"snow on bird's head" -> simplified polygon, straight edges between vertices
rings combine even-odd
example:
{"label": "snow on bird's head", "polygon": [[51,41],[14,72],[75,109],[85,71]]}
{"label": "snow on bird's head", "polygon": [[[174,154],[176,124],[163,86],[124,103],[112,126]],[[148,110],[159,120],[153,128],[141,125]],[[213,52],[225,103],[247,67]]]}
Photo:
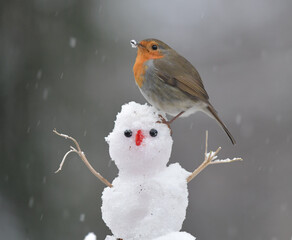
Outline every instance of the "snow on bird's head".
{"label": "snow on bird's head", "polygon": [[106,139],[109,145],[109,150],[111,158],[116,164],[121,173],[134,174],[146,174],[153,173],[160,170],[166,166],[170,156],[173,142],[170,134],[170,130],[167,125],[158,122],[160,119],[159,114],[164,115],[153,107],[146,104],[142,105],[131,101],[130,103],[123,105],[121,112],[117,114],[115,125],[113,130]]}

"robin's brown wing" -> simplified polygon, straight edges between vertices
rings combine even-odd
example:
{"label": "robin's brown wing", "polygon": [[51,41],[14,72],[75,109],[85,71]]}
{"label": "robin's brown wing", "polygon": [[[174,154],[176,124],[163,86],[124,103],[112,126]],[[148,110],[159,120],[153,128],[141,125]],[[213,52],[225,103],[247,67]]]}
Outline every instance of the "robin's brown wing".
{"label": "robin's brown wing", "polygon": [[195,98],[195,99],[199,99],[204,102],[209,103],[209,97],[205,89],[200,76],[196,69],[186,59],[175,52],[175,53],[170,56],[165,56],[164,58],[158,59],[153,61],[155,74],[159,79],[168,84],[179,89],[183,92]]}

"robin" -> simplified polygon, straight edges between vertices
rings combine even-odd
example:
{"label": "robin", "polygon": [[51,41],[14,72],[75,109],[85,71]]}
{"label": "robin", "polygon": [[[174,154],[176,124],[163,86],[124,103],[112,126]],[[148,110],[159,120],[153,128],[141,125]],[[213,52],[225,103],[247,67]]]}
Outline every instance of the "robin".
{"label": "robin", "polygon": [[179,117],[186,117],[200,110],[209,116],[215,119],[224,130],[234,145],[236,141],[219,117],[216,111],[209,101],[209,97],[205,89],[199,73],[191,63],[162,41],[155,39],[146,39],[139,42],[139,43],[134,40],[131,40],[132,47],[136,47],[138,48],[136,60],[133,69],[135,80],[142,94],[148,102],[159,110],[173,116],[172,120],[165,122],[169,125],[176,119]]}

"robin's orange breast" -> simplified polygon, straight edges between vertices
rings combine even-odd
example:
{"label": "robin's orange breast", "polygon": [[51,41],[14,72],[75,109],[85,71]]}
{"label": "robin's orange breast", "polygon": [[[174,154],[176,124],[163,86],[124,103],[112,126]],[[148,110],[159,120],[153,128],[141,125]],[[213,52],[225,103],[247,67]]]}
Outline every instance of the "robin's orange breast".
{"label": "robin's orange breast", "polygon": [[145,63],[147,61],[153,59],[157,59],[165,57],[159,53],[154,54],[156,55],[151,54],[145,50],[142,50],[138,49],[138,51],[135,63],[133,69],[135,80],[138,86],[141,88],[145,79],[145,73],[148,67]]}
{"label": "robin's orange breast", "polygon": [[133,68],[135,80],[138,86],[141,88],[145,79],[145,73],[148,67],[147,65],[144,65],[145,61],[142,61],[138,59],[138,56],[135,63],[135,64]]}

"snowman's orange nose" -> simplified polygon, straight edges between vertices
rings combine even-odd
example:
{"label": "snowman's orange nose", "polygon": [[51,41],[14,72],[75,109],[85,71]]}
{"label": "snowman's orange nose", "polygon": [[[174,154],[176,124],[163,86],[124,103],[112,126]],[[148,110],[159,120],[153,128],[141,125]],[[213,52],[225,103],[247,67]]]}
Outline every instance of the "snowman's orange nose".
{"label": "snowman's orange nose", "polygon": [[140,146],[143,140],[144,136],[145,135],[143,135],[141,130],[138,130],[136,134],[135,141],[137,146]]}

